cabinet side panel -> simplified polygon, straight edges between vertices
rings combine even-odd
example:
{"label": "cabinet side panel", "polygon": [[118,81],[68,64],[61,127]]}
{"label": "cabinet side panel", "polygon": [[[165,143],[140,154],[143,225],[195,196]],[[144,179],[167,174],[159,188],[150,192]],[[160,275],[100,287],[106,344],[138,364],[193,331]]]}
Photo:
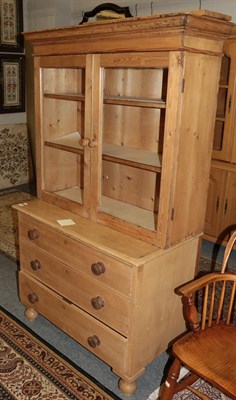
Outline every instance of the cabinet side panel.
{"label": "cabinet side panel", "polygon": [[184,88],[180,126],[180,139],[178,151],[176,181],[173,206],[173,220],[170,226],[169,245],[176,243],[190,236],[203,231],[204,225],[210,169],[211,156],[217,97],[218,83],[220,67],[220,58],[206,55],[189,54],[186,54],[184,77]]}
{"label": "cabinet side panel", "polygon": [[195,238],[182,244],[166,250],[159,257],[143,266],[137,273],[135,278],[133,298],[134,299],[132,321],[130,325],[129,359],[127,361],[127,374],[131,376],[135,374],[142,369],[144,365],[151,361],[162,352],[166,350],[172,340],[186,330],[182,310],[182,304],[181,299],[174,292],[175,288],[188,281],[193,279],[194,275],[199,243],[199,239]]}

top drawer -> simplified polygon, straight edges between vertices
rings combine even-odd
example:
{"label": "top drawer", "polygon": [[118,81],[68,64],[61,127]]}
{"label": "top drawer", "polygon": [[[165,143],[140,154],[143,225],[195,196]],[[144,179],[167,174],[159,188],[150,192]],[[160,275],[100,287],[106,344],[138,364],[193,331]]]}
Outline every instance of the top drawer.
{"label": "top drawer", "polygon": [[101,282],[126,295],[130,295],[131,277],[132,267],[116,260],[111,257],[106,255],[101,252],[72,239],[40,222],[33,218],[19,214],[19,222],[20,240],[24,239],[41,248],[58,258],[63,262],[96,279]]}

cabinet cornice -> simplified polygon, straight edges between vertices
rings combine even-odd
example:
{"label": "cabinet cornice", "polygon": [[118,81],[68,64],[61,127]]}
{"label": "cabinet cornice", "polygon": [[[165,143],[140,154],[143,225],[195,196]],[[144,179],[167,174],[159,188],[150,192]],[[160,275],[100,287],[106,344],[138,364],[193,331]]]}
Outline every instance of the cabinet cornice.
{"label": "cabinet cornice", "polygon": [[[221,40],[227,38],[234,25],[228,22],[229,17],[222,14],[208,12],[200,13],[194,11],[191,13],[184,12],[182,13],[165,15],[161,14],[153,16],[128,18],[122,20],[102,21],[75,26],[66,27],[50,30],[27,32],[24,34],[26,40],[34,45],[34,55],[60,54],[65,52],[69,54],[84,53],[98,52],[100,53],[114,51],[135,51],[176,50],[182,50],[187,49],[208,52],[221,52],[221,43],[212,45],[212,41]],[[198,39],[189,43],[189,38]]]}

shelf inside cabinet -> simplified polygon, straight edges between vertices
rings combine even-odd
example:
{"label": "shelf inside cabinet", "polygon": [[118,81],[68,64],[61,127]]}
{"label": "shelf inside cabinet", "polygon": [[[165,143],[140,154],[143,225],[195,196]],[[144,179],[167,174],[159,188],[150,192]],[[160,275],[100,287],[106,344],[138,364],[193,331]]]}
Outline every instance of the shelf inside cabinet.
{"label": "shelf inside cabinet", "polygon": [[[155,220],[158,214],[148,210],[120,201],[111,198],[103,195],[101,201],[101,212],[107,213],[113,216],[126,221],[127,222],[132,223],[136,225],[147,229],[153,231],[155,230]],[[54,192],[56,195],[75,202],[78,203],[83,204],[83,191],[80,187],[77,186]]]}
{"label": "shelf inside cabinet", "polygon": [[104,97],[104,101],[103,99],[104,104],[122,105],[127,106],[132,106],[150,108],[166,109],[166,104],[163,100],[159,99],[136,98],[126,97],[112,97],[108,96],[110,97]]}
{"label": "shelf inside cabinet", "polygon": [[85,100],[85,96],[81,94],[75,93],[44,93],[44,97],[47,98],[57,99],[64,100],[77,101],[84,102]]}
{"label": "shelf inside cabinet", "polygon": [[54,193],[69,200],[73,201],[77,203],[83,204],[83,191],[80,187],[76,186],[74,187],[69,188],[62,190],[57,191]]}
{"label": "shelf inside cabinet", "polygon": [[125,221],[147,229],[155,232],[155,224],[156,226],[155,220],[158,214],[145,209],[117,200],[111,198],[106,196],[102,196],[101,203],[101,211],[109,214],[120,219],[125,220]]}
{"label": "shelf inside cabinet", "polygon": [[45,141],[45,145],[49,147],[57,148],[61,150],[65,150],[70,151],[76,153],[82,154],[84,150],[80,143],[81,136],[79,132],[77,131],[59,137],[48,140]]}
{"label": "shelf inside cabinet", "polygon": [[103,152],[102,159],[108,161],[115,162],[120,164],[132,166],[138,168],[155,172],[161,172],[161,155],[157,153],[152,152],[140,149],[123,146],[111,144],[103,144]]}

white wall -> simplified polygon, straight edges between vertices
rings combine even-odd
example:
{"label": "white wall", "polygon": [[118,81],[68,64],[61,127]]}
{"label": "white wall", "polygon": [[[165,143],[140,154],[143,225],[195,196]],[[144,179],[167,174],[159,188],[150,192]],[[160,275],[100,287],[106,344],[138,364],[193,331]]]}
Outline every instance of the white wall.
{"label": "white wall", "polygon": [[[58,27],[77,24],[81,21],[83,12],[92,10],[96,6],[104,2],[103,0],[23,0],[24,6],[24,26],[26,31]],[[173,12],[181,10],[190,10],[202,8],[224,13],[232,16],[232,21],[236,23],[236,0],[152,0],[112,0],[109,2],[124,6],[129,6],[133,16],[148,15],[160,13]]]}

